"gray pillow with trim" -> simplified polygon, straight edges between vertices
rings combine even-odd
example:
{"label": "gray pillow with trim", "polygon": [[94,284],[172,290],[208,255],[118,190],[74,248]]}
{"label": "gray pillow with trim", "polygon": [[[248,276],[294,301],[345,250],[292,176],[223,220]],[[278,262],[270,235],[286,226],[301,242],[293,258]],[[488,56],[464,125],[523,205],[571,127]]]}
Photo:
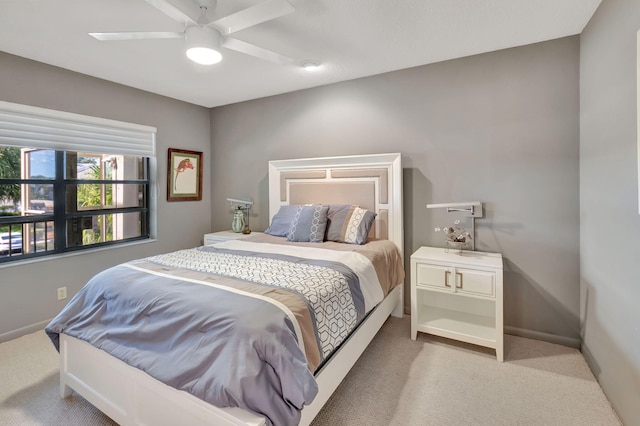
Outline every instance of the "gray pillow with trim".
{"label": "gray pillow with trim", "polygon": [[263,232],[274,236],[286,237],[288,235],[292,220],[293,220],[294,216],[298,209],[299,205],[286,205],[280,207],[279,211],[275,214],[272,220],[271,225]]}
{"label": "gray pillow with trim", "polygon": [[312,205],[298,206],[297,210],[292,221],[287,236],[287,240],[297,242],[323,242],[324,240],[327,221],[328,205],[318,205]]}
{"label": "gray pillow with trim", "polygon": [[368,235],[377,214],[374,212],[351,205],[330,205],[328,215],[329,222],[327,228],[326,240],[361,245],[367,242]]}

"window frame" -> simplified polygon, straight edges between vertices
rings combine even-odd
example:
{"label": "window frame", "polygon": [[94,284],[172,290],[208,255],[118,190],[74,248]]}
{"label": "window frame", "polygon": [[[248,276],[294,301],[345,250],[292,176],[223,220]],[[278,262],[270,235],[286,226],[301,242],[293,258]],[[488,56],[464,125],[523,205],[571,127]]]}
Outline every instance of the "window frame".
{"label": "window frame", "polygon": [[[44,258],[65,253],[102,249],[109,246],[123,245],[132,242],[155,239],[157,223],[157,187],[156,128],[149,126],[43,108],[0,101],[0,145],[19,148],[49,149],[56,152],[56,179],[26,179],[22,174],[20,179],[1,179],[0,183],[28,185],[36,184],[59,185],[63,190],[54,189],[54,211],[50,213],[0,217],[0,224],[20,224],[23,231],[30,232],[29,223],[54,222],[55,246],[53,250],[38,251],[0,258],[0,267],[17,261],[38,258]],[[66,179],[64,172],[64,152],[100,154],[144,157],[144,179],[94,180]],[[117,240],[66,247],[67,233],[67,218],[84,217],[133,212],[140,212],[142,224],[141,235]],[[102,184],[133,184],[144,185],[144,206],[85,210],[75,209],[73,213],[67,213],[66,199],[67,185]],[[23,240],[23,248],[28,242],[28,238]],[[34,250],[36,243],[35,237],[32,242]],[[34,224],[34,237],[38,231]]]}
{"label": "window frame", "polygon": [[[0,215],[0,224],[20,225],[22,229],[21,235],[25,235],[25,225],[33,224],[34,228],[33,251],[28,253],[24,251],[29,239],[22,238],[22,251],[18,254],[13,254],[10,249],[6,256],[0,257],[0,264],[8,262],[70,252],[126,243],[151,238],[150,179],[150,157],[143,157],[144,179],[77,179],[65,177],[65,162],[66,154],[73,151],[65,151],[55,150],[55,177],[51,179],[42,179],[14,178],[8,179],[0,178],[0,184],[18,184],[26,186],[37,184],[52,185],[54,197],[53,202],[53,212],[47,213],[4,217]],[[141,221],[140,235],[116,240],[98,242],[85,245],[83,244],[67,246],[68,231],[67,227],[69,219],[100,216],[119,213],[138,213],[142,216]],[[144,187],[144,205],[136,207],[104,208],[93,208],[89,210],[79,210],[72,212],[68,212],[67,190],[68,186],[76,186],[82,184],[114,185],[123,184],[136,184]],[[45,229],[50,221],[53,225],[54,249],[46,250],[47,241],[45,237],[45,248],[42,252],[35,249],[36,239],[35,240],[36,223],[45,223]],[[13,233],[10,226],[9,234]],[[27,206],[22,206],[24,211]]]}

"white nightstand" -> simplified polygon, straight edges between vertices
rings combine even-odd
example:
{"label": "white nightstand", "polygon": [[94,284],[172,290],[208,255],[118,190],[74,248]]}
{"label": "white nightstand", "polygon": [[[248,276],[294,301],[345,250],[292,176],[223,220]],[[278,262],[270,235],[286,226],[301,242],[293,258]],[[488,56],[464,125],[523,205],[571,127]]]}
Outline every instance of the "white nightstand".
{"label": "white nightstand", "polygon": [[230,230],[227,231],[222,231],[204,234],[204,245],[209,245],[225,241],[245,238],[249,236],[263,233],[254,231],[249,234],[237,233]]}
{"label": "white nightstand", "polygon": [[495,349],[498,362],[503,362],[503,266],[501,254],[472,251],[463,251],[459,253],[446,253],[444,248],[421,247],[411,257],[411,339],[415,340],[419,331]]}

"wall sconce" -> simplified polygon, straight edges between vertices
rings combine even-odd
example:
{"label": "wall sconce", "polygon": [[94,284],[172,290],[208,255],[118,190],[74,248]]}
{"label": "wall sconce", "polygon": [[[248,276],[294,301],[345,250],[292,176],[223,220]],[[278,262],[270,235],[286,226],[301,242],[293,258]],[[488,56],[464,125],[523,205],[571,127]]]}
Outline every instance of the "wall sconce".
{"label": "wall sconce", "polygon": [[243,211],[244,211],[246,218],[244,222],[244,227],[242,231],[243,234],[250,234],[251,230],[249,226],[249,219],[251,206],[254,204],[252,201],[232,198],[227,198],[227,201],[231,202],[232,206],[240,206]]}
{"label": "wall sconce", "polygon": [[476,238],[475,231],[475,218],[483,218],[483,207],[481,201],[473,201],[471,202],[448,203],[434,204],[427,204],[425,208],[446,208],[448,212],[460,212],[467,213],[467,216],[471,217],[472,229],[472,250],[475,251],[475,242]]}

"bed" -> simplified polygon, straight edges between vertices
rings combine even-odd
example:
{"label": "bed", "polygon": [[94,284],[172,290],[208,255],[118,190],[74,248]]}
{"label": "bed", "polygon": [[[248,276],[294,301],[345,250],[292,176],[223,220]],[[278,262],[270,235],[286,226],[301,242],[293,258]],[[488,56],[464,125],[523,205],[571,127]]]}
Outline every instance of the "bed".
{"label": "bed", "polygon": [[[259,377],[285,374],[279,385],[258,389],[257,384],[237,385],[247,389],[248,400],[286,397],[286,402],[303,409],[291,417],[281,418],[274,414],[252,409],[231,406],[218,407],[189,392],[166,384],[146,365],[137,364],[143,357],[137,353],[128,359],[108,348],[91,345],[83,333],[64,333],[64,321],[50,324],[48,330],[60,352],[60,393],[63,398],[76,391],[119,424],[260,425],[297,423],[308,426],[368,345],[389,315],[403,316],[403,281],[402,174],[400,154],[375,154],[371,155],[270,161],[269,166],[269,210],[272,227],[286,206],[299,206],[298,214],[314,206],[343,205],[358,206],[359,211],[375,212],[375,218],[367,234],[370,241],[363,245],[336,242],[319,244],[305,240],[283,241],[281,236],[261,235],[129,262],[109,271],[103,279],[110,282],[124,281],[129,284],[94,297],[108,299],[110,303],[132,303],[128,298],[112,297],[138,285],[128,281],[136,273],[144,273],[148,280],[172,282],[185,265],[206,265],[186,268],[189,273],[180,272],[180,280],[189,282],[187,303],[197,304],[203,283],[216,290],[223,282],[208,283],[211,274],[217,276],[229,266],[218,266],[209,259],[230,258],[236,266],[232,268],[239,276],[222,275],[222,281],[231,282],[232,291],[225,287],[222,292],[246,295],[246,285],[252,286],[257,275],[270,277],[269,268],[296,269],[293,280],[307,270],[321,269],[324,275],[345,277],[343,286],[355,296],[343,304],[355,314],[340,316],[349,319],[349,336],[335,340],[305,331],[304,321],[294,321],[300,315],[292,309],[271,309],[283,300],[262,303],[265,295],[251,296],[247,306],[254,311],[278,311],[273,321],[253,318],[246,327],[253,327],[257,321],[269,324],[269,335],[278,336],[268,342],[243,341],[236,345],[205,346],[197,331],[164,337],[164,342],[181,341],[183,336],[196,334],[204,349],[198,353],[217,353],[221,358],[237,356],[239,349],[228,354],[229,348],[261,347],[260,357],[293,348],[285,360],[264,359],[268,367],[253,375]],[[377,296],[363,284],[362,294],[356,294],[351,279],[363,283],[371,278],[383,289]],[[119,324],[95,332],[112,344],[115,339],[120,343]],[[390,244],[398,257],[388,256],[396,273],[381,273],[384,255],[375,254],[380,247],[382,253],[391,253]],[[269,266],[254,266],[247,253],[259,253],[259,258],[268,258]],[[142,335],[134,335],[142,352],[153,345]],[[234,357],[233,366],[252,369],[251,361]],[[189,306],[174,307],[172,313],[163,317],[179,317]],[[289,382],[302,382],[300,391],[288,392]],[[164,371],[168,370],[162,363],[155,358],[150,364]],[[183,365],[179,356],[172,363],[181,374]],[[323,312],[312,314],[317,324],[327,316]],[[308,365],[301,369],[298,352],[302,353]],[[188,390],[203,388],[204,377]],[[302,292],[296,281],[291,289]],[[346,265],[346,273],[336,271]],[[157,333],[163,333],[166,328],[157,328]],[[281,402],[272,399],[274,407]],[[280,329],[271,324],[284,324]],[[290,342],[289,333],[296,339]],[[213,380],[222,374],[217,371]],[[294,268],[288,261],[296,261]],[[216,337],[208,340],[216,344]],[[224,398],[232,398],[224,391]],[[233,305],[233,300],[222,304]]]}

